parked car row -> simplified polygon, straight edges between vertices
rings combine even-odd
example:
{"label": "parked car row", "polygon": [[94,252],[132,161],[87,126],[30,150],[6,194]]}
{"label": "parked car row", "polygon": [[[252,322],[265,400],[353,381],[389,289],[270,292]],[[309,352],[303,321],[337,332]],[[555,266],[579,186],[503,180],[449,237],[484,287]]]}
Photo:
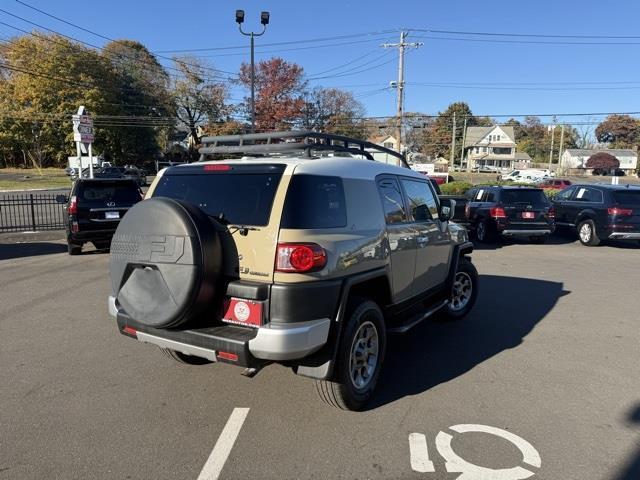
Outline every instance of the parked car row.
{"label": "parked car row", "polygon": [[550,200],[546,196],[541,188],[506,186],[474,187],[466,193],[465,220],[468,229],[475,234],[478,241],[483,242],[494,241],[502,237],[524,237],[542,244],[558,227],[576,232],[581,243],[588,246],[595,246],[608,239],[640,241],[640,187],[625,185],[590,185],[571,185],[560,192],[557,196]]}
{"label": "parked car row", "polygon": [[[117,179],[119,178],[133,180],[141,187],[147,185],[146,171],[134,166],[119,167],[117,166],[103,166],[105,167],[95,168],[93,172],[94,178],[102,178]],[[90,178],[90,172],[89,168],[82,169],[82,178]],[[72,179],[77,178],[77,172],[73,171],[71,174]]]}

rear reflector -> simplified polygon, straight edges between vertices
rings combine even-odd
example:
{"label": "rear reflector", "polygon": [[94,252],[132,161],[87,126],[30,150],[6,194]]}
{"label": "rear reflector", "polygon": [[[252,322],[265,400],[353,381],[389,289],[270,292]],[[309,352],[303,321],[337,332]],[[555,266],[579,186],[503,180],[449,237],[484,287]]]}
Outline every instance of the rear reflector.
{"label": "rear reflector", "polygon": [[221,351],[217,353],[217,357],[223,359],[231,361],[237,361],[238,359],[238,355],[233,353],[225,352]]}
{"label": "rear reflector", "polygon": [[555,218],[555,210],[552,206],[550,209],[549,207],[548,216],[550,218]]}
{"label": "rear reflector", "polygon": [[223,316],[223,321],[253,327],[259,327],[262,323],[262,311],[263,306],[262,302],[255,301],[232,297],[229,301],[225,308],[225,312]]}
{"label": "rear reflector", "polygon": [[134,329],[128,326],[125,326],[122,331],[127,334],[130,335],[138,337],[137,336],[137,331]]}
{"label": "rear reflector", "polygon": [[233,168],[229,165],[223,164],[209,164],[204,166],[204,171],[228,171],[232,169]]}
{"label": "rear reflector", "polygon": [[608,208],[608,214],[610,215],[625,216],[629,216],[633,215],[633,211],[634,210],[625,208],[614,207],[612,208]]}
{"label": "rear reflector", "polygon": [[78,222],[74,222],[76,221],[72,222],[71,229],[72,232],[75,233],[79,232],[79,227]]}

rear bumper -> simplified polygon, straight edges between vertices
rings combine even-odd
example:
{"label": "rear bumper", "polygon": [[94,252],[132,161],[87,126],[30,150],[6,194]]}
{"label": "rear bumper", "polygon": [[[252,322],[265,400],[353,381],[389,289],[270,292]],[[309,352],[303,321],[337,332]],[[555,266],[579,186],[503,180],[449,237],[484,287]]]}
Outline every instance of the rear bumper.
{"label": "rear bumper", "polygon": [[549,228],[547,229],[525,229],[527,230],[521,229],[506,229],[500,232],[504,236],[510,237],[521,236],[538,236],[549,235],[553,233],[553,229]]}
{"label": "rear bumper", "polygon": [[182,330],[155,329],[136,323],[117,307],[115,297],[109,296],[109,313],[116,318],[120,332],[128,336],[134,336],[140,341],[179,351],[189,355],[193,355],[216,361],[220,351],[237,355],[238,359],[230,363],[249,367],[268,361],[283,361],[300,359],[320,349],[327,341],[331,323],[330,318],[325,318],[285,324],[272,322],[257,329],[226,324],[220,326]]}
{"label": "rear bumper", "polygon": [[614,232],[610,234],[608,238],[612,239],[625,240],[640,240],[640,232]]}
{"label": "rear bumper", "polygon": [[111,240],[116,231],[114,227],[114,229],[96,230],[81,230],[78,232],[68,232],[68,237],[69,241],[76,242],[84,241],[103,240]]}

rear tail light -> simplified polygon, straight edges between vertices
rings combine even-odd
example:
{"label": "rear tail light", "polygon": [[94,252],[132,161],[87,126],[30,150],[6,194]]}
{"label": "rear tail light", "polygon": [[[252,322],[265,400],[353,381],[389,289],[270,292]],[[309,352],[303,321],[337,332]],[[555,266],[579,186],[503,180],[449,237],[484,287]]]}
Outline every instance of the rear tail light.
{"label": "rear tail light", "polygon": [[634,210],[625,208],[614,207],[612,208],[608,208],[608,215],[625,216],[629,216],[633,215],[633,211]]}
{"label": "rear tail light", "polygon": [[223,317],[223,321],[247,326],[258,327],[263,324],[263,306],[262,302],[232,297],[226,305]]}
{"label": "rear tail light", "polygon": [[276,264],[276,271],[283,272],[298,272],[303,273],[321,270],[327,263],[326,252],[323,248],[316,244],[307,243],[303,244],[296,244],[282,243],[277,245]]}
{"label": "rear tail light", "polygon": [[493,208],[490,208],[490,216],[493,218],[506,218],[506,214],[504,209],[501,207],[497,207]]}
{"label": "rear tail light", "polygon": [[77,214],[78,209],[77,204],[77,198],[75,195],[71,197],[68,209],[68,214]]}
{"label": "rear tail light", "polygon": [[548,211],[548,217],[551,218],[555,218],[555,210],[552,206]]}

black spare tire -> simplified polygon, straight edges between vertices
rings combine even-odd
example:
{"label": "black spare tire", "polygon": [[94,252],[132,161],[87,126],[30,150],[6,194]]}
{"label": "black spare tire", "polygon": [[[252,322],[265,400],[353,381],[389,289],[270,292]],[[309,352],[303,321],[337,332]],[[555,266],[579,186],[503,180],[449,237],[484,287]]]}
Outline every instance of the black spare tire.
{"label": "black spare tire", "polygon": [[130,209],[120,222],[112,241],[110,253],[110,274],[113,292],[121,309],[136,322],[155,328],[177,327],[198,316],[207,308],[213,311],[222,270],[222,250],[219,230],[221,226],[197,207],[186,202],[162,197],[157,197],[140,202]]}

